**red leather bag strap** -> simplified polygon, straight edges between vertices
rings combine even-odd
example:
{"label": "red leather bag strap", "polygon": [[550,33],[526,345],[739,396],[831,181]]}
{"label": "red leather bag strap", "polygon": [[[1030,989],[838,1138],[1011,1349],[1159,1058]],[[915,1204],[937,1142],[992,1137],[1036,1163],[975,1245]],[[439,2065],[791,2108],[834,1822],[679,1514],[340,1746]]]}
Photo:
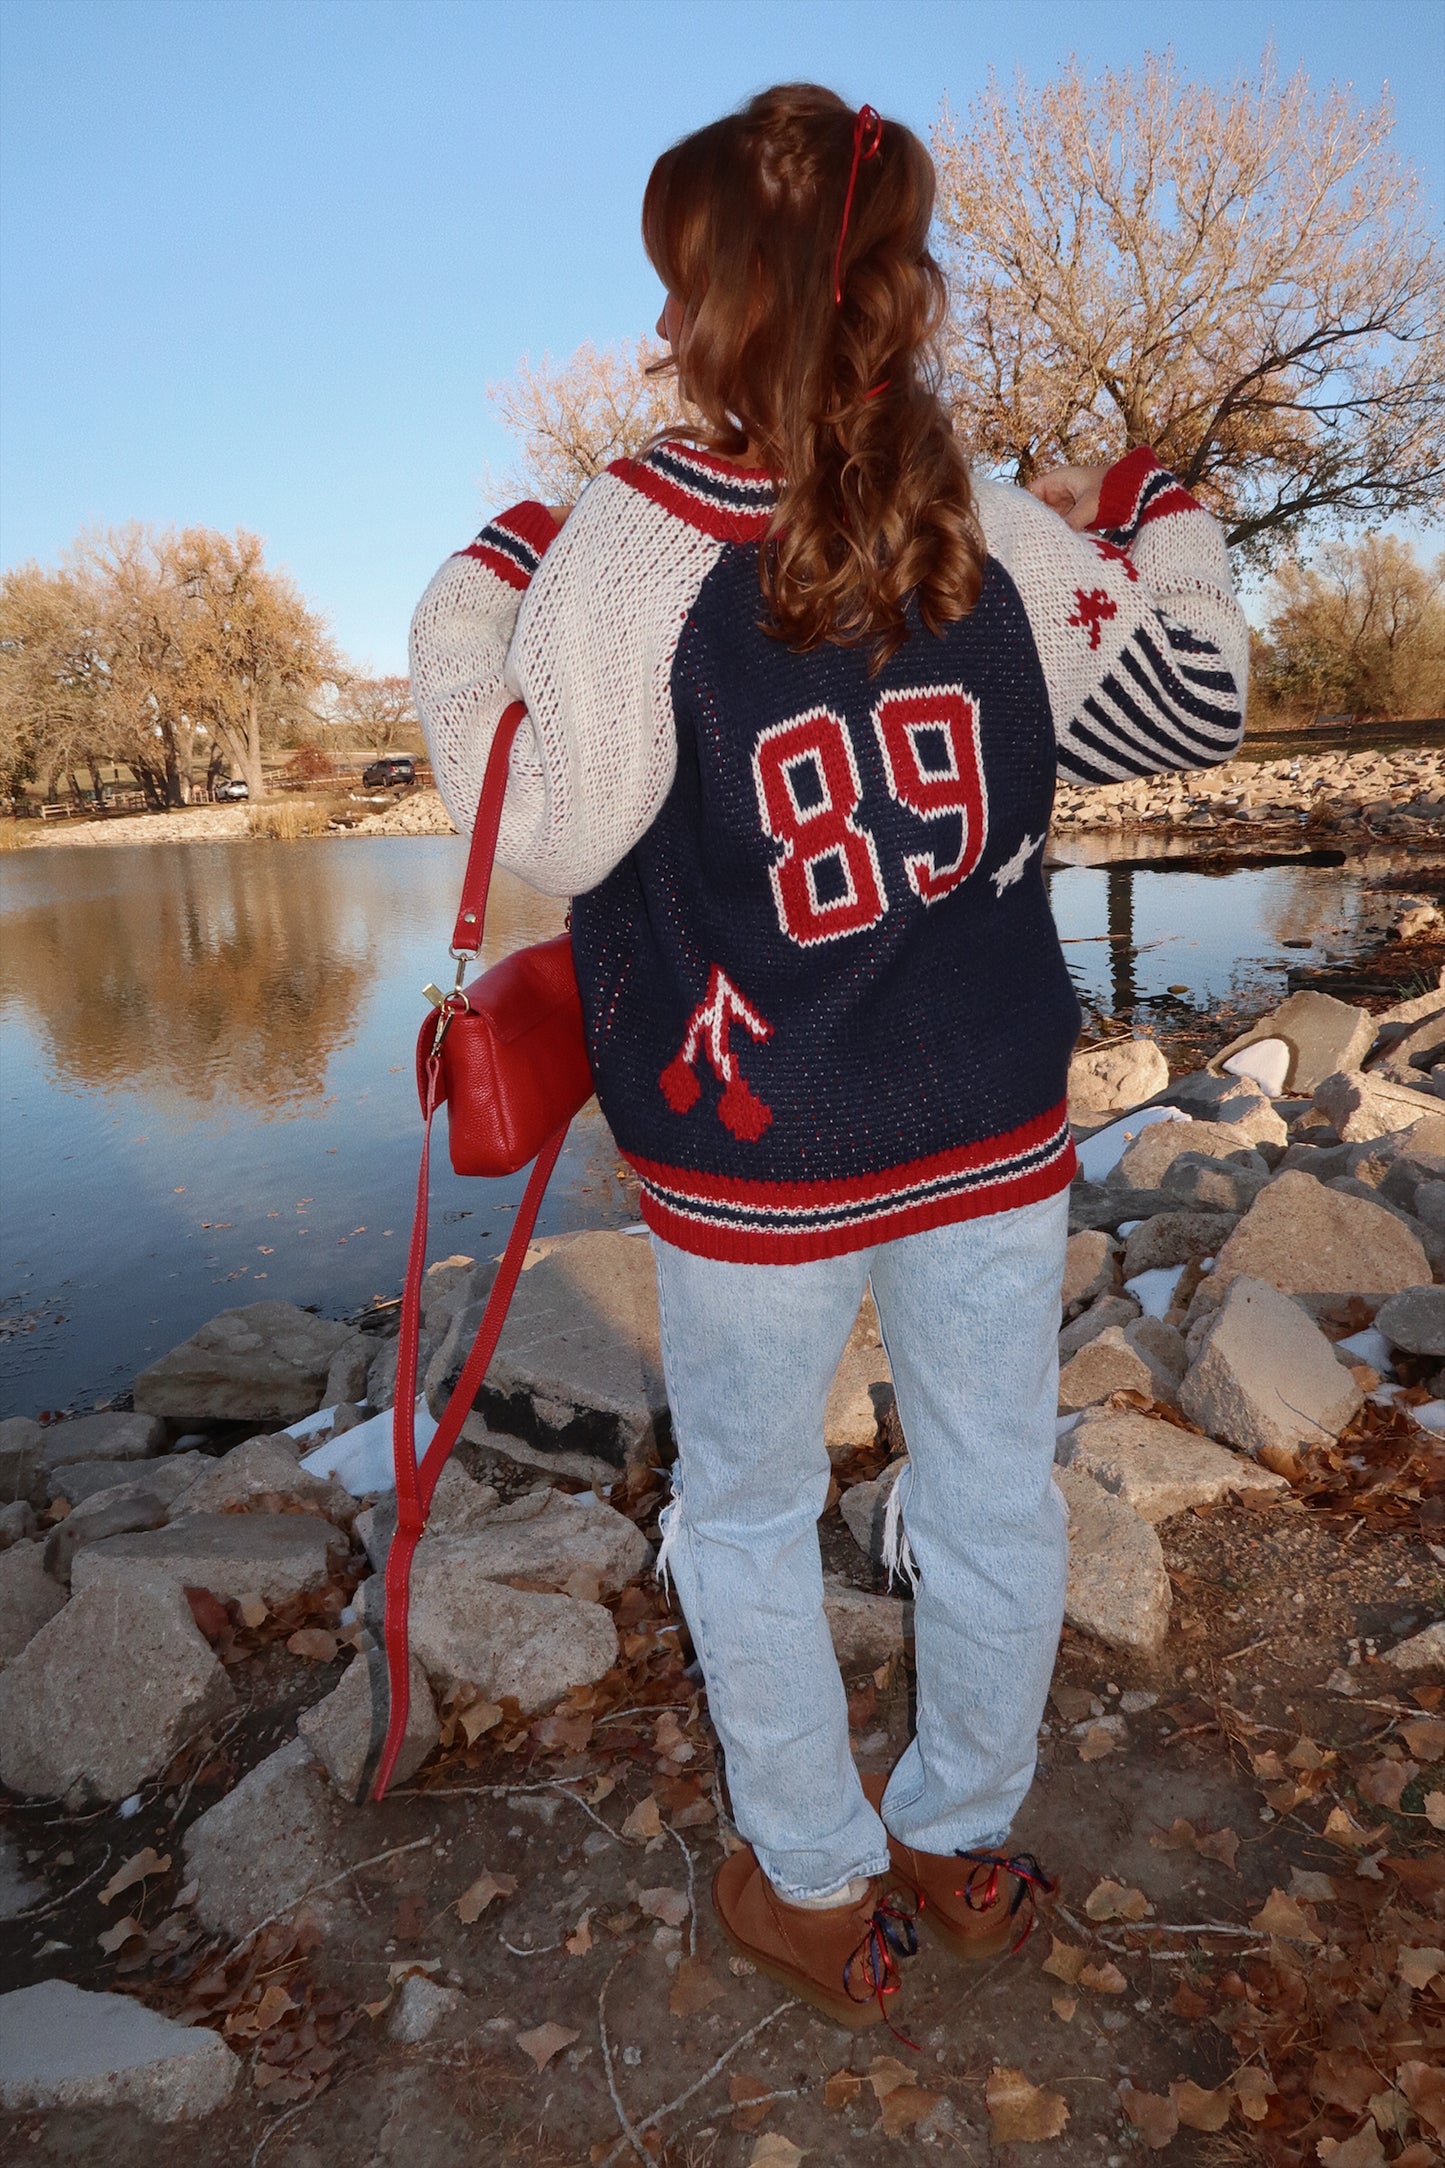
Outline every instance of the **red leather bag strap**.
{"label": "red leather bag strap", "polygon": [[[441,1088],[440,1039],[427,1059],[424,1125],[415,1210],[402,1303],[393,1421],[397,1524],[384,1571],[384,1651],[371,1651],[372,1735],[359,1795],[381,1801],[391,1780],[404,1739],[409,1712],[409,1602],[412,1565],[440,1473],[457,1440],[489,1366],[525,1259],[542,1198],[565,1140],[566,1124],[551,1136],[534,1163],[476,1337],[421,1463],[416,1458],[415,1417],[421,1295],[427,1248],[431,1130]],[[516,701],[503,713],[489,757],[452,941],[453,953],[475,956],[480,949],[487,897],[508,774],[510,749],[526,710]]]}
{"label": "red leather bag strap", "polygon": [[502,714],[490,751],[464,875],[460,905],[452,936],[452,952],[475,956],[480,949],[488,894],[508,777],[511,748],[527,710],[520,700],[510,703]]}

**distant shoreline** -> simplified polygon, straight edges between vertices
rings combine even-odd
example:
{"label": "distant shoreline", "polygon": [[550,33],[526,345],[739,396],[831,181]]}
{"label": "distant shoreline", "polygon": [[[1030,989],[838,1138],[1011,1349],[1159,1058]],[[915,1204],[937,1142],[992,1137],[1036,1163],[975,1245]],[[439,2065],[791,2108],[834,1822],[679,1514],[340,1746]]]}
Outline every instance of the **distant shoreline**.
{"label": "distant shoreline", "polygon": [[[1184,837],[1243,856],[1254,850],[1325,844],[1356,852],[1380,846],[1437,845],[1445,831],[1445,747],[1422,746],[1390,751],[1332,749],[1261,761],[1240,757],[1216,767],[1096,786],[1059,783],[1051,830],[1058,837],[1140,830],[1162,838]],[[251,837],[250,814],[307,805],[301,794],[280,793],[259,805],[208,805],[90,820],[17,822],[12,849],[221,840]],[[321,818],[330,810],[333,818],[314,832],[328,836],[443,836],[457,833],[437,791],[420,787],[378,811],[360,810],[368,801],[320,799]]]}
{"label": "distant shoreline", "polygon": [[[62,846],[103,847],[126,844],[158,844],[222,840],[270,840],[253,836],[249,824],[250,806],[203,804],[156,813],[122,814],[99,819],[44,822],[35,818],[14,825],[23,832],[13,849],[28,851]],[[436,791],[420,790],[378,813],[369,813],[320,831],[324,836],[453,835],[457,833]],[[286,806],[291,794],[280,794],[261,802],[261,809]]]}

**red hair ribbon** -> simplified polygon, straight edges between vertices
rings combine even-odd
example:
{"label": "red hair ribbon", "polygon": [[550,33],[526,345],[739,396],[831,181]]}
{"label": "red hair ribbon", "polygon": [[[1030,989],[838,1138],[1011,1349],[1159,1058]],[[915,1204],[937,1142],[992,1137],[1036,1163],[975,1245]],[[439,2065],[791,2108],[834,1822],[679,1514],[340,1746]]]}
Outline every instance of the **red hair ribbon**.
{"label": "red hair ribbon", "polygon": [[852,158],[834,264],[834,304],[842,306],[842,260],[859,166],[876,155],[881,147],[883,124],[881,117],[871,105],[865,103],[859,110],[854,123]]}

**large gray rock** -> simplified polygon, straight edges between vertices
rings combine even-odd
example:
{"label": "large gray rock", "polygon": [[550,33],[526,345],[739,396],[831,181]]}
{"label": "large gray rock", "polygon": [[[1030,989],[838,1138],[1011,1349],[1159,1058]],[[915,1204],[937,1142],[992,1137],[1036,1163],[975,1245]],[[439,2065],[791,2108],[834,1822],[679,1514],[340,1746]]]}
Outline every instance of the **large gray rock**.
{"label": "large gray rock", "polygon": [[81,1550],[71,1566],[74,1590],[107,1587],[204,1588],[224,1600],[254,1594],[273,1607],[325,1585],[350,1545],[331,1523],[315,1514],[197,1514],[152,1532],[116,1536]]}
{"label": "large gray rock", "polygon": [[[499,1504],[499,1494],[493,1486],[472,1479],[453,1456],[443,1466],[433,1494],[427,1522],[428,1535],[467,1534],[479,1528]],[[394,1491],[378,1499],[376,1504],[357,1516],[353,1531],[376,1571],[383,1571],[398,1519]]]}
{"label": "large gray rock", "polygon": [[164,1423],[147,1414],[103,1411],[52,1425],[44,1432],[44,1466],[52,1471],[72,1462],[125,1461],[146,1458],[159,1452],[165,1437]]}
{"label": "large gray rock", "polygon": [[317,1317],[287,1302],[265,1301],[220,1313],[188,1340],[138,1375],[133,1395],[137,1411],[189,1422],[236,1420],[281,1427],[319,1408],[332,1358],[352,1336],[349,1327]]}
{"label": "large gray rock", "polygon": [[180,1590],[120,1585],[75,1594],[0,1675],[0,1780],[23,1794],[64,1798],[72,1806],[94,1799],[119,1801],[162,1767],[200,1728],[229,1711],[235,1700],[226,1674],[195,1625]]}
{"label": "large gray rock", "polygon": [[424,1275],[420,1301],[420,1313],[423,1327],[435,1333],[446,1329],[452,1311],[459,1306],[458,1295],[466,1302],[485,1301],[499,1265],[492,1259],[479,1264],[471,1257],[455,1254],[430,1265]]}
{"label": "large gray rock", "polygon": [[853,1485],[843,1492],[839,1504],[840,1513],[854,1540],[875,1566],[883,1565],[885,1519],[890,1498],[908,1463],[906,1455],[901,1455],[889,1463],[878,1479]]}
{"label": "large gray rock", "polygon": [[1068,1084],[1070,1118],[1085,1121],[1108,1113],[1128,1111],[1159,1094],[1169,1081],[1168,1064],[1159,1048],[1151,1039],[1130,1039],[1077,1053],[1070,1062]]}
{"label": "large gray rock", "polygon": [[1445,1286],[1423,1285],[1392,1296],[1377,1313],[1375,1324],[1396,1349],[1423,1356],[1445,1357]]}
{"label": "large gray rock", "polygon": [[[383,1342],[368,1370],[365,1397],[367,1406],[374,1411],[383,1412],[394,1407],[396,1394],[396,1373],[400,1347],[399,1337],[393,1336]],[[418,1339],[417,1374],[419,1385],[424,1382],[437,1354],[439,1342],[423,1330]],[[472,1336],[482,1315],[483,1300],[479,1297],[473,1309]],[[467,1435],[477,1435],[475,1427]]]}
{"label": "large gray rock", "polygon": [[[478,1537],[429,1537],[418,1547],[411,1578],[411,1646],[434,1685],[446,1690],[467,1682],[494,1700],[511,1695],[528,1715],[552,1706],[570,1687],[594,1683],[616,1662],[618,1646],[613,1619],[601,1605],[567,1596],[516,1590],[496,1581],[471,1550]],[[381,1589],[374,1578],[361,1586],[366,1622],[378,1633],[381,1625]]]}
{"label": "large gray rock", "polygon": [[[657,1316],[655,1275],[649,1243],[617,1233],[591,1233],[559,1240],[523,1272],[488,1376],[462,1434],[485,1445],[490,1431],[510,1434],[538,1448],[588,1453],[616,1466],[662,1458],[668,1429]],[[481,1318],[480,1303],[455,1310],[448,1336],[424,1373],[427,1402],[438,1415],[456,1383]]]}
{"label": "large gray rock", "polygon": [[1117,1286],[1118,1243],[1103,1229],[1073,1233],[1067,1239],[1061,1297],[1064,1318],[1071,1318],[1097,1297]]}
{"label": "large gray rock", "polygon": [[0,1995],[0,2107],[11,2114],[38,2111],[132,2108],[151,2121],[166,2123],[205,2117],[221,2106],[232,2092],[243,2066],[219,2033],[207,2027],[183,2025],[151,2009],[131,1995],[91,1992],[55,1978]]}
{"label": "large gray rock", "polygon": [[285,1500],[314,1510],[340,1526],[349,1526],[357,1512],[357,1501],[337,1482],[308,1473],[299,1466],[295,1442],[280,1436],[257,1436],[238,1445],[228,1453],[210,1461],[205,1471],[177,1496],[170,1510],[173,1521],[197,1513],[213,1514],[239,1510],[248,1512],[261,1499]]}
{"label": "large gray rock", "polygon": [[1254,1456],[1269,1446],[1283,1451],[1336,1438],[1364,1401],[1362,1390],[1334,1353],[1333,1346],[1299,1305],[1268,1282],[1241,1275],[1232,1280],[1179,1391],[1183,1411],[1206,1432]]}
{"label": "large gray rock", "polygon": [[1176,1122],[1157,1122],[1143,1129],[1105,1180],[1108,1186],[1155,1190],[1163,1186],[1163,1177],[1175,1160],[1185,1153],[1233,1161],[1253,1173],[1268,1173],[1264,1161],[1234,1125],[1190,1119]]}
{"label": "large gray rock", "polygon": [[1242,1162],[1242,1155],[1220,1158],[1188,1151],[1176,1157],[1162,1175],[1161,1188],[1183,1205],[1206,1211],[1225,1211],[1237,1217],[1247,1210],[1271,1177],[1262,1159],[1257,1171]]}
{"label": "large gray rock", "polygon": [[1358,1294],[1375,1306],[1388,1295],[1431,1280],[1430,1264],[1419,1241],[1383,1206],[1331,1190],[1300,1170],[1280,1174],[1261,1194],[1218,1253],[1210,1282],[1210,1300],[1217,1300],[1231,1280],[1240,1275],[1266,1281],[1302,1300],[1314,1313]]}
{"label": "large gray rock", "polygon": [[856,1590],[840,1579],[825,1574],[823,1583],[825,1616],[839,1667],[846,1673],[876,1669],[891,1658],[903,1654],[909,1607],[902,1599]]}
{"label": "large gray rock", "polygon": [[1175,1106],[1192,1119],[1236,1128],[1244,1145],[1283,1145],[1288,1132],[1283,1116],[1263,1089],[1250,1078],[1196,1072],[1177,1078],[1152,1104]]}
{"label": "large gray rock", "polygon": [[[379,1647],[356,1656],[333,1691],[298,1717],[297,1730],[343,1797],[356,1800],[372,1738],[373,1665],[384,1670],[384,1657]],[[413,1654],[409,1676],[408,1720],[391,1783],[404,1784],[439,1743],[439,1726],[432,1693],[424,1670]]]}
{"label": "large gray rock", "polygon": [[34,1510],[27,1500],[21,1499],[0,1507],[0,1550],[8,1549],[15,1544],[26,1541],[36,1534],[37,1522]]}
{"label": "large gray rock", "polygon": [[36,1540],[17,1544],[0,1553],[0,1666],[17,1657],[66,1602],[66,1591],[45,1571],[44,1546]]}
{"label": "large gray rock", "polygon": [[1154,1216],[1173,1207],[1177,1201],[1161,1188],[1108,1187],[1104,1182],[1093,1182],[1080,1175],[1075,1178],[1069,1193],[1069,1234],[1094,1230],[1116,1231],[1124,1223]]}
{"label": "large gray rock", "polygon": [[355,1333],[339,1346],[329,1364],[319,1404],[324,1407],[334,1407],[341,1402],[360,1402],[365,1396],[368,1373],[374,1353],[374,1344],[370,1335]]}
{"label": "large gray rock", "polygon": [[1115,1647],[1150,1655],[1161,1646],[1168,1628],[1172,1593],[1160,1543],[1153,1527],[1121,1499],[1109,1493],[1090,1476],[1065,1466],[1055,1475],[1069,1512],[1069,1559],[1065,1609],[1066,1623]]}
{"label": "large gray rock", "polygon": [[1140,1305],[1129,1295],[1105,1294],[1099,1296],[1064,1327],[1058,1337],[1059,1362],[1062,1368],[1086,1345],[1110,1327],[1126,1327],[1140,1316]]}
{"label": "large gray rock", "polygon": [[102,1541],[116,1535],[157,1528],[165,1523],[167,1507],[162,1497],[137,1483],[116,1486],[90,1497],[50,1530],[44,1541],[45,1573],[68,1589],[74,1557],[87,1544]]}
{"label": "large gray rock", "polygon": [[874,1442],[880,1422],[894,1401],[892,1381],[871,1292],[865,1291],[860,1311],[842,1355],[825,1406],[824,1426],[825,1444],[832,1458],[841,1458]]}
{"label": "large gray rock", "polygon": [[1445,1619],[1432,1623],[1421,1631],[1382,1654],[1382,1660],[1399,1669],[1408,1671],[1445,1669]]}
{"label": "large gray rock", "polygon": [[1098,1411],[1085,1414],[1079,1423],[1059,1440],[1056,1454],[1060,1464],[1088,1476],[1150,1523],[1159,1523],[1198,1504],[1217,1502],[1245,1488],[1289,1489],[1284,1479],[1263,1468],[1255,1468],[1219,1445],[1138,1411]]}
{"label": "large gray rock", "polygon": [[289,1740],[249,1772],[235,1788],[191,1824],[183,1843],[185,1878],[198,1882],[195,1915],[209,1932],[239,1938],[273,1915],[287,1913],[304,1900],[323,1926],[334,1926],[353,1916],[353,1904],[344,1881],[323,1889],[346,1865],[341,1802],[303,1739]]}
{"label": "large gray rock", "polygon": [[1220,1075],[1226,1060],[1259,1040],[1282,1039],[1292,1052],[1284,1087],[1291,1096],[1311,1096],[1323,1079],[1336,1071],[1359,1067],[1374,1040],[1376,1026],[1371,1013],[1311,989],[1294,993],[1274,1011],[1256,1021],[1249,1030],[1221,1049],[1208,1065],[1210,1072]]}
{"label": "large gray rock", "polygon": [[468,1533],[438,1539],[464,1546],[469,1569],[495,1580],[522,1580],[547,1583],[568,1593],[575,1579],[587,1595],[615,1594],[646,1570],[652,1559],[651,1547],[634,1523],[590,1491],[577,1497],[546,1486],[489,1513]]}
{"label": "large gray rock", "polygon": [[1324,1113],[1342,1140],[1350,1144],[1392,1134],[1427,1119],[1439,1121],[1445,1134],[1445,1118],[1433,1093],[1359,1071],[1339,1072],[1326,1077],[1314,1091],[1315,1105]]}
{"label": "large gray rock", "polygon": [[210,1456],[190,1449],[180,1453],[159,1455],[131,1465],[110,1460],[69,1462],[48,1472],[45,1483],[51,1503],[63,1497],[73,1508],[111,1490],[139,1485],[169,1504],[213,1464]]}
{"label": "large gray rock", "polygon": [[1236,1225],[1235,1216],[1228,1213],[1180,1210],[1151,1217],[1132,1230],[1127,1237],[1123,1268],[1125,1283],[1143,1273],[1216,1255]]}
{"label": "large gray rock", "polygon": [[[1438,992],[1423,998],[1436,1005],[1419,1019],[1380,1031],[1376,1051],[1369,1061],[1366,1073],[1421,1090],[1428,1072],[1445,1058],[1445,998]],[[1384,1020],[1376,1018],[1377,1026]]]}
{"label": "large gray rock", "polygon": [[44,1432],[39,1424],[26,1417],[12,1417],[0,1422],[0,1505],[24,1499],[34,1505],[45,1503],[43,1467]]}
{"label": "large gray rock", "polygon": [[1110,1327],[1091,1339],[1061,1368],[1058,1384],[1058,1411],[1065,1415],[1102,1402],[1118,1391],[1137,1391],[1153,1399],[1173,1400],[1176,1396],[1175,1382],[1159,1373],[1143,1351],[1126,1340],[1124,1328]]}

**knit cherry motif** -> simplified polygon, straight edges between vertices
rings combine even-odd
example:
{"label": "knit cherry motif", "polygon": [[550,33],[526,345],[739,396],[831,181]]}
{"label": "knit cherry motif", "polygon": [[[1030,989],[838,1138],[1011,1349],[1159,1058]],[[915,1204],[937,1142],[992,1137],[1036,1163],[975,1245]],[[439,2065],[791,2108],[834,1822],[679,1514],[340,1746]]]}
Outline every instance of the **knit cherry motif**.
{"label": "knit cherry motif", "polygon": [[712,966],[705,998],[691,1014],[681,1049],[660,1074],[659,1085],[673,1112],[683,1116],[698,1102],[702,1088],[695,1070],[698,1057],[704,1048],[715,1077],[724,1086],[717,1107],[718,1117],[730,1132],[743,1141],[756,1142],[773,1118],[771,1110],[752,1090],[741,1073],[730,1045],[731,1026],[737,1022],[759,1044],[772,1036],[773,1027],[745,1000],[718,965]]}

